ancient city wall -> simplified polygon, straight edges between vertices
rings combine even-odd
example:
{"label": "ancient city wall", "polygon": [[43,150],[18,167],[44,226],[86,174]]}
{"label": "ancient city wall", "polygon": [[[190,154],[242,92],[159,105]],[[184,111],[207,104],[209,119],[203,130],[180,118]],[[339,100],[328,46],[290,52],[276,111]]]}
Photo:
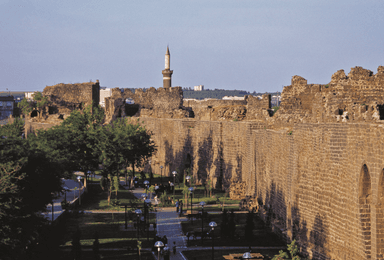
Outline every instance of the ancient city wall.
{"label": "ancient city wall", "polygon": [[97,82],[92,82],[72,84],[65,84],[61,83],[53,86],[49,86],[45,87],[43,92],[43,96],[47,96],[50,102],[50,107],[51,113],[58,114],[70,114],[73,110],[78,109],[82,109],[87,106],[92,104],[97,105],[99,104],[100,88],[99,81],[95,81]]}
{"label": "ancient city wall", "polygon": [[292,133],[288,132],[271,130],[260,130],[254,131],[254,135],[256,154],[255,163],[256,173],[257,196],[263,203],[262,211],[265,217],[277,227],[287,230],[287,234],[298,239],[302,249],[316,259],[383,259],[383,207],[381,203],[383,196],[383,173],[384,161],[382,155],[384,151],[383,138],[384,130],[381,125],[365,124],[302,124],[294,127]]}
{"label": "ancient city wall", "polygon": [[[347,76],[342,69],[335,73],[328,84],[308,84],[306,79],[294,75],[291,85],[283,88],[281,108],[274,115],[270,109],[270,96],[266,95],[262,100],[249,97],[242,103],[224,103],[217,102],[182,105],[181,89],[175,88],[131,92],[114,89],[112,97],[106,100],[107,121],[128,114],[124,100],[131,97],[135,102],[134,115],[152,132],[158,151],[152,158],[152,171],[169,177],[174,169],[181,172],[190,167],[197,183],[205,183],[211,179],[215,188],[228,189],[231,197],[237,199],[248,198],[248,207],[258,209],[259,213],[276,232],[289,239],[297,239],[303,252],[316,259],[384,259],[384,120],[384,67],[380,66],[376,74],[360,67],[353,68]],[[26,122],[26,128],[50,127],[42,122]],[[68,102],[72,104],[71,97]]]}

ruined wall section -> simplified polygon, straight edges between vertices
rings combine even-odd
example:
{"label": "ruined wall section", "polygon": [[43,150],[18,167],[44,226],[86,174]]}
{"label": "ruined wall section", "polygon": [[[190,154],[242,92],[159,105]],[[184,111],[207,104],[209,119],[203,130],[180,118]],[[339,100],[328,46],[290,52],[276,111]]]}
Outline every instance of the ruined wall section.
{"label": "ruined wall section", "polygon": [[55,114],[62,114],[69,115],[73,110],[82,109],[89,105],[93,103],[97,105],[99,104],[100,88],[99,81],[95,81],[97,82],[93,82],[70,84],[65,84],[61,83],[53,86],[48,86],[44,88],[43,92],[43,96],[46,96],[50,102],[50,110]]}
{"label": "ruined wall section", "polygon": [[112,90],[112,95],[109,97],[105,98],[105,121],[107,124],[120,117],[122,117],[126,116],[125,111],[126,111],[125,106],[125,100],[123,97],[121,90],[119,88],[115,88],[113,89]]}
{"label": "ruined wall section", "polygon": [[[247,102],[244,100],[221,100],[217,99],[197,100],[189,100],[183,100],[183,106],[189,108],[193,111],[194,118],[198,120],[209,121],[215,121],[229,119],[234,119],[238,117],[238,115],[245,114],[246,106]],[[235,112],[236,109],[239,112]],[[241,116],[241,120],[242,118],[245,116]],[[242,114],[241,109],[243,112]]]}
{"label": "ruined wall section", "polygon": [[[142,89],[136,89],[134,94],[130,89],[125,89],[121,90],[117,88],[113,89],[113,95],[105,100],[110,104],[106,106],[106,111],[107,117],[106,121],[109,122],[115,118],[125,115],[130,116],[155,117],[156,118],[186,118],[190,117],[190,111],[182,107],[183,97],[182,87],[164,88],[160,88],[156,89],[152,87],[144,92]],[[125,104],[125,99],[132,99],[135,104]],[[127,111],[138,111],[133,114],[127,113]]]}
{"label": "ruined wall section", "polygon": [[267,120],[271,115],[271,95],[269,94],[264,94],[263,96],[262,94],[262,99],[260,99],[251,95],[246,95],[247,109],[246,120],[253,120],[257,119],[263,121]]}
{"label": "ruined wall section", "polygon": [[[316,259],[367,259],[369,255],[374,259],[383,259],[380,255],[383,244],[381,240],[384,221],[382,217],[383,205],[377,203],[383,195],[379,192],[383,190],[380,180],[383,174],[384,160],[382,156],[384,149],[383,141],[384,131],[380,125],[372,124],[298,124],[294,128],[291,135],[283,131],[269,130],[260,130],[254,131],[256,157],[257,193],[264,206],[260,212],[271,225],[290,237],[297,239],[303,251]],[[364,197],[364,203],[368,203],[361,214],[361,198],[359,201],[359,190],[361,190],[361,174],[363,165],[367,166],[371,187],[371,192],[368,197]],[[362,226],[364,221],[369,221],[369,225]],[[292,161],[292,155],[297,159]]]}
{"label": "ruined wall section", "polygon": [[384,66],[379,66],[375,75],[372,71],[358,67],[352,68],[348,76],[341,70],[333,74],[330,83],[325,85],[313,84],[307,84],[306,80],[299,76],[294,76],[290,86],[285,87],[282,94],[282,100],[280,108],[274,116],[274,127],[293,125],[297,123],[348,122],[379,122],[384,119],[384,95],[383,91],[384,81]]}
{"label": "ruined wall section", "polygon": [[262,99],[249,95],[245,96],[244,100],[221,100],[215,99],[201,100],[184,100],[183,105],[189,108],[193,111],[194,117],[198,120],[221,121],[230,121],[255,120],[259,120],[264,121],[271,116],[271,94],[265,94]]}
{"label": "ruined wall section", "polygon": [[61,124],[64,119],[70,116],[70,113],[75,110],[82,110],[87,106],[92,104],[97,105],[99,104],[100,88],[99,81],[94,82],[71,84],[65,84],[61,83],[53,86],[48,86],[44,88],[42,95],[48,97],[49,105],[41,110],[41,115],[36,111],[32,111],[31,116],[26,118],[25,123],[25,136],[39,129],[47,129],[55,125]]}

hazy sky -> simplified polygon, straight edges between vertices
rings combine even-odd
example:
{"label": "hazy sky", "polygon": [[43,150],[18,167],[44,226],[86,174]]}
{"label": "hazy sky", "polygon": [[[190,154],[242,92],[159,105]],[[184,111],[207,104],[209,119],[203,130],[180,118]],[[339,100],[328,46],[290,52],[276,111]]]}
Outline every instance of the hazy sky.
{"label": "hazy sky", "polygon": [[270,0],[155,0],[107,0],[103,1],[67,0],[58,1],[38,0],[28,1],[0,0],[0,60],[1,92],[6,89],[26,91],[43,90],[45,86],[60,83],[76,83],[99,79],[102,86],[113,87],[162,87],[162,71],[164,67],[164,56],[168,43],[171,55],[171,67],[174,71],[172,81],[173,86],[191,87],[202,84],[209,89],[221,88],[263,92],[281,91],[283,86],[290,85],[291,76],[299,75],[307,79],[309,83],[328,83],[333,73],[342,68],[348,73],[351,67],[361,66],[377,73],[377,67],[384,64],[384,0],[343,1],[287,0],[278,1]]}

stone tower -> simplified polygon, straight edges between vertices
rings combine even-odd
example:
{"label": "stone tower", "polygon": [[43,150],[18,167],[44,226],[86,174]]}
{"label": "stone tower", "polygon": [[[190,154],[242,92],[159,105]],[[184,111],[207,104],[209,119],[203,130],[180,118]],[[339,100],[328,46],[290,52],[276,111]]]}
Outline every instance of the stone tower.
{"label": "stone tower", "polygon": [[170,70],[170,55],[169,48],[167,45],[167,50],[165,56],[165,68],[162,72],[163,76],[163,87],[166,88],[171,88],[171,77],[174,71]]}

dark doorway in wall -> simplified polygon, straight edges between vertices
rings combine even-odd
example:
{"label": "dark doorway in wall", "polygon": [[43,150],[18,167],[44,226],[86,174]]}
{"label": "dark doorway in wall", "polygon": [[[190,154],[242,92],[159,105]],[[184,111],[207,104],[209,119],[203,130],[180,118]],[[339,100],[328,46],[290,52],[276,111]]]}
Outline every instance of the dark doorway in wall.
{"label": "dark doorway in wall", "polygon": [[31,118],[36,117],[38,117],[39,113],[37,110],[33,110],[31,113]]}
{"label": "dark doorway in wall", "polygon": [[56,114],[58,112],[57,107],[55,107],[49,106],[48,109],[48,113],[51,114]]}
{"label": "dark doorway in wall", "polygon": [[379,105],[377,106],[379,111],[380,116],[380,120],[384,120],[384,104]]}
{"label": "dark doorway in wall", "polygon": [[125,104],[125,112],[126,116],[134,116],[139,110],[139,105],[137,104]]}
{"label": "dark doorway in wall", "polygon": [[366,165],[364,164],[361,169],[359,181],[359,210],[360,222],[361,226],[360,235],[361,239],[360,240],[362,244],[363,252],[365,259],[371,259],[371,210],[372,196],[371,181],[369,171]]}

